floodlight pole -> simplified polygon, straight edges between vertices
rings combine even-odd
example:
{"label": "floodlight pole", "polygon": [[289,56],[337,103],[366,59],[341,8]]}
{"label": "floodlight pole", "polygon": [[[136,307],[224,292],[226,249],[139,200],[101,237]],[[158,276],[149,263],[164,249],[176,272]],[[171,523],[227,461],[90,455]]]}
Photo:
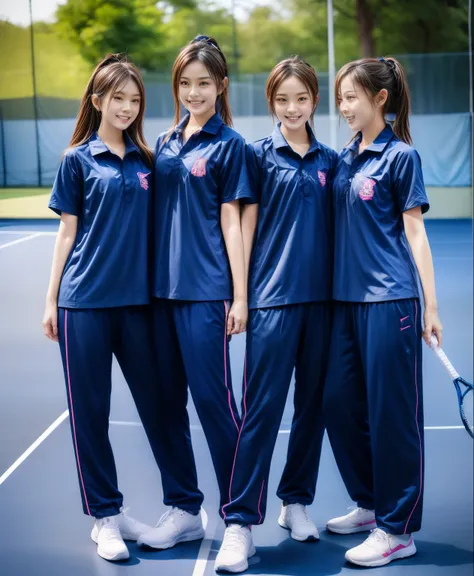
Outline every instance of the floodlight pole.
{"label": "floodlight pole", "polygon": [[34,116],[35,122],[36,150],[38,177],[38,186],[42,187],[42,175],[40,151],[39,136],[38,104],[37,95],[35,61],[34,38],[33,18],[32,9],[32,0],[29,0],[30,30],[31,59],[32,63],[32,73],[33,95]]}
{"label": "floodlight pole", "polygon": [[237,34],[237,30],[235,14],[235,0],[231,0],[231,12],[232,34],[232,47],[234,63],[233,64],[233,71],[236,78],[238,78],[239,71],[238,60],[239,56],[238,49]]}
{"label": "floodlight pole", "polygon": [[[473,84],[474,78],[473,45],[472,36],[473,32],[472,21],[473,16],[472,7],[472,0],[469,0],[468,9],[468,25],[469,47],[469,105],[471,125],[471,188],[474,192],[474,161],[472,161],[472,155],[474,148],[474,103]],[[474,208],[474,206],[471,202],[471,207]],[[474,197],[471,201],[474,202]]]}
{"label": "floodlight pole", "polygon": [[329,100],[329,117],[330,139],[330,145],[333,149],[337,149],[337,121],[334,90],[335,80],[335,60],[334,37],[333,0],[327,0],[327,14],[328,36],[328,78],[329,84],[328,88]]}

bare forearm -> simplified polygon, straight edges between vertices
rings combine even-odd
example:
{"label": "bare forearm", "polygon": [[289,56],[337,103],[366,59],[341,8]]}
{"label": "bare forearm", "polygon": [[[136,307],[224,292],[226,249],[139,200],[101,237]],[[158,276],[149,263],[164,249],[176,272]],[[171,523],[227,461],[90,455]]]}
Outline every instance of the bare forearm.
{"label": "bare forearm", "polygon": [[423,238],[415,238],[413,242],[410,244],[415,262],[418,270],[423,290],[425,306],[436,309],[437,305],[435,286],[434,269],[430,247],[425,233]]}
{"label": "bare forearm", "polygon": [[247,302],[247,294],[244,251],[240,218],[240,208],[238,203],[231,202],[222,205],[221,214],[221,226],[223,234],[230,265],[233,282],[234,292],[234,300],[243,301]]}
{"label": "bare forearm", "polygon": [[249,266],[253,243],[257,223],[258,213],[258,204],[249,204],[243,206],[241,217],[241,223],[243,246],[244,254],[245,274],[246,284],[248,280]]}
{"label": "bare forearm", "polygon": [[56,239],[54,250],[49,284],[46,299],[51,302],[56,302],[58,294],[61,279],[65,264],[73,246],[75,241],[77,230],[77,218],[70,216],[67,222],[61,221]]}
{"label": "bare forearm", "polygon": [[426,308],[437,309],[437,303],[435,285],[434,269],[431,251],[421,215],[421,212],[408,212],[404,217],[405,231],[413,256],[419,275],[422,286],[425,305]]}

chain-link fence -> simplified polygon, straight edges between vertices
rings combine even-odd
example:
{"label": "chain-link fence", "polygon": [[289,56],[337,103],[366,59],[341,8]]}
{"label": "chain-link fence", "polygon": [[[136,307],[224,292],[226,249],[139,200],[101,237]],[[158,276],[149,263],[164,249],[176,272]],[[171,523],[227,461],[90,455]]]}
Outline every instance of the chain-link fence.
{"label": "chain-link fence", "polygon": [[[92,70],[72,44],[61,38],[52,27],[35,23],[33,30],[27,25],[22,27],[0,20],[0,51],[4,56],[0,63],[0,186],[43,186],[51,184],[62,153],[69,141],[82,92]],[[471,186],[471,163],[472,147],[471,136],[469,54],[465,53],[398,55],[406,70],[412,101],[412,122],[415,144],[422,155],[427,183],[438,186]],[[265,97],[265,84],[268,73],[242,74],[230,78],[230,98],[236,127],[249,140],[265,136],[272,126]],[[174,111],[169,72],[143,72],[147,95],[145,131],[152,146],[158,132],[168,128]],[[317,136],[324,142],[329,142],[329,96],[327,71],[319,71],[320,100],[316,116]],[[339,123],[338,148],[345,143],[348,131]],[[28,0],[17,0],[20,12],[28,14]],[[41,5],[33,2],[33,10]]]}

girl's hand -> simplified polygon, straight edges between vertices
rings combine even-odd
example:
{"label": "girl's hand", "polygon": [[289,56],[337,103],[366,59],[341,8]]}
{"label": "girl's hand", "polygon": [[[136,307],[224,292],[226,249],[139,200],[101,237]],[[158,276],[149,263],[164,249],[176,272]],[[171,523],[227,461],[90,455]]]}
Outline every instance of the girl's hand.
{"label": "girl's hand", "polygon": [[42,323],[44,333],[47,337],[53,341],[58,342],[58,329],[57,324],[58,312],[58,308],[56,302],[47,301]]}
{"label": "girl's hand", "polygon": [[236,334],[243,333],[246,329],[248,314],[248,305],[246,301],[239,300],[235,300],[232,305],[232,306],[228,315],[227,326],[227,335],[230,336]]}
{"label": "girl's hand", "polygon": [[434,334],[438,341],[440,348],[442,344],[442,325],[440,320],[436,309],[426,308],[424,314],[424,325],[423,338],[427,344],[431,347],[431,335]]}

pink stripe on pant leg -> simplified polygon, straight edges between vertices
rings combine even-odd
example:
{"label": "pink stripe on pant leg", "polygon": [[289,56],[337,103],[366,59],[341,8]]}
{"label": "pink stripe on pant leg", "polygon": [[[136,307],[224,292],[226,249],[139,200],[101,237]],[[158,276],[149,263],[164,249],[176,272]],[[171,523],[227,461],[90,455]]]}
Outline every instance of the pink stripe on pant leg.
{"label": "pink stripe on pant leg", "polygon": [[[416,410],[415,419],[419,442],[420,450],[420,488],[418,496],[414,506],[409,516],[405,527],[404,534],[408,533],[407,532],[408,525],[421,497],[423,484],[423,457],[422,444],[420,430],[418,420],[419,398],[418,388],[417,373],[417,349],[415,349],[415,361],[414,366],[415,372],[414,379],[416,395]],[[415,334],[416,332],[418,309],[417,302],[415,300]]]}
{"label": "pink stripe on pant leg", "polygon": [[237,456],[240,442],[241,435],[243,430],[246,418],[247,413],[246,398],[247,387],[246,364],[247,360],[245,355],[244,366],[244,383],[243,406],[243,417],[237,440],[234,456],[231,474],[229,485],[229,500],[227,504],[223,505],[221,510],[225,521],[226,519],[225,508],[232,503],[232,499],[231,494],[236,461]]}
{"label": "pink stripe on pant leg", "polygon": [[65,337],[66,359],[66,366],[68,390],[70,405],[70,413],[73,432],[73,437],[76,457],[80,480],[88,514],[92,516],[89,508],[88,501],[83,478],[82,473],[78,449],[76,431],[75,420],[71,387],[71,383],[69,365],[68,331],[67,329],[68,319],[68,313],[65,309]]}
{"label": "pink stripe on pant leg", "polygon": [[260,494],[258,502],[258,509],[259,519],[258,524],[261,524],[262,522],[262,516],[260,507],[261,503],[262,496],[264,488],[265,480],[263,480],[262,483]]}

